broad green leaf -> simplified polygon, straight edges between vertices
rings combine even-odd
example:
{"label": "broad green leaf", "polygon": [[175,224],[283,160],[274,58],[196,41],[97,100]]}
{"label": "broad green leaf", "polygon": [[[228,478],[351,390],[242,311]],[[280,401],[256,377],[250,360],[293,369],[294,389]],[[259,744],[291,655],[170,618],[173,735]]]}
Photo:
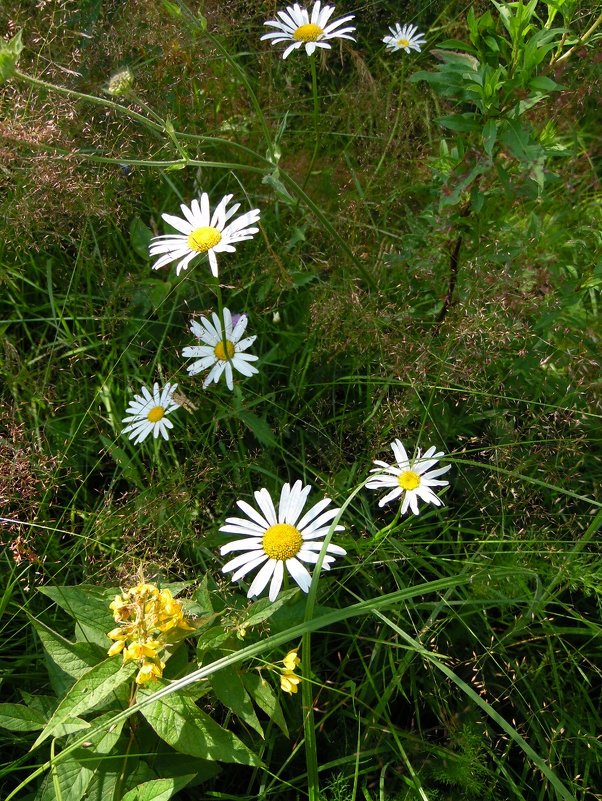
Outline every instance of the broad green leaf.
{"label": "broad green leaf", "polygon": [[49,775],[42,788],[38,801],[79,801],[83,798],[94,775],[95,769],[98,763],[86,749],[78,749],[55,765],[51,765]]}
{"label": "broad green leaf", "polygon": [[[60,699],[72,684],[96,664],[106,658],[106,651],[108,647],[103,649],[96,645],[88,643],[73,643],[63,637],[38,620],[32,618],[32,624],[41,641],[44,648],[51,687]],[[110,642],[107,637],[107,644]]]}
{"label": "broad green leaf", "polygon": [[277,443],[272,431],[265,420],[250,412],[241,410],[238,414],[239,419],[246,425],[262,445],[271,446],[276,446]]}
{"label": "broad green leaf", "polygon": [[75,632],[77,641],[94,642],[105,650],[111,645],[107,637],[107,632],[113,629],[115,625],[113,617],[109,608],[109,604],[112,599],[107,591],[88,585],[81,585],[77,586],[41,587],[40,591],[46,595],[75,618],[76,623]]}
{"label": "broad green leaf", "polygon": [[130,244],[133,250],[142,258],[147,262],[149,259],[149,247],[152,236],[152,232],[142,221],[137,215],[131,221],[129,226]]}
{"label": "broad green leaf", "polygon": [[258,674],[253,673],[243,675],[243,682],[247,690],[259,708],[263,710],[268,717],[279,727],[285,736],[289,736],[287,725],[278,699],[271,686],[265,679]]}
{"label": "broad green leaf", "polygon": [[[166,742],[179,752],[210,760],[250,765],[261,765],[260,761],[256,754],[249,750],[239,738],[219,725],[207,714],[198,708],[194,702],[182,695],[174,693],[142,708],[141,713],[157,734]],[[150,697],[158,687],[166,686],[166,682],[159,681],[152,684],[152,689],[147,686],[141,686],[138,690],[139,698]]]}
{"label": "broad green leaf", "polygon": [[0,85],[10,78],[15,72],[20,55],[23,49],[22,38],[22,32],[20,29],[8,42],[0,40]]}
{"label": "broad green leaf", "polygon": [[247,616],[241,620],[239,625],[244,628],[249,628],[267,620],[280,608],[300,591],[295,587],[280,593],[276,601],[272,602],[267,598],[263,598],[258,601],[253,603],[247,610]]}
{"label": "broad green leaf", "polygon": [[537,91],[542,92],[560,91],[565,88],[553,80],[545,76],[539,76],[532,79],[529,83],[529,87]]}
{"label": "broad green leaf", "polygon": [[184,787],[197,776],[195,774],[188,775],[175,778],[156,779],[146,782],[129,791],[122,797],[121,801],[168,801],[176,792]]}
{"label": "broad green leaf", "polygon": [[211,675],[210,682],[217,699],[235,714],[239,718],[256,731],[264,739],[263,729],[257,717],[250,697],[245,689],[239,672],[234,668],[225,668]]}
{"label": "broad green leaf", "polygon": [[470,112],[468,113],[447,115],[441,116],[436,118],[436,122],[440,125],[454,131],[461,132],[478,132],[481,128],[481,123],[474,113]]}
{"label": "broad green leaf", "polygon": [[0,728],[4,728],[13,731],[33,731],[43,729],[46,724],[46,720],[43,714],[22,704],[10,703],[4,703],[0,705]]}
{"label": "broad green leaf", "polygon": [[112,657],[105,660],[91,669],[75,683],[68,693],[59,704],[54,714],[34,745],[36,747],[55,732],[60,725],[90,710],[103,701],[121,685],[130,680],[138,668],[132,661],[124,665],[120,659]]}

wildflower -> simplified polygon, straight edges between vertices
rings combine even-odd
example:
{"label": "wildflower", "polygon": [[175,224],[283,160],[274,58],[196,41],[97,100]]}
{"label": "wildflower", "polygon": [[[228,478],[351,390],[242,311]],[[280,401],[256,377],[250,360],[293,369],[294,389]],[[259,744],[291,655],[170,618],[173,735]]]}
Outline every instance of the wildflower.
{"label": "wildflower", "polygon": [[256,336],[241,338],[247,326],[248,318],[246,314],[232,315],[228,308],[223,308],[224,326],[216,313],[212,314],[213,323],[203,316],[199,322],[192,320],[190,327],[192,332],[202,344],[185,347],[181,356],[199,358],[187,367],[188,374],[194,375],[206,369],[211,369],[203,384],[204,389],[213,382],[217,383],[225,371],[227,387],[233,391],[233,368],[247,377],[259,372],[250,362],[257,360],[258,356],[242,353],[254,343]]}
{"label": "wildflower", "polygon": [[417,499],[439,506],[443,503],[430,487],[448,485],[449,481],[436,479],[451,468],[451,464],[431,471],[431,469],[445,453],[436,451],[436,447],[432,446],[421,456],[419,448],[416,456],[410,460],[404,447],[400,440],[396,439],[391,445],[397,464],[391,465],[379,460],[373,461],[378,467],[369,472],[378,474],[366,482],[366,487],[370,489],[383,489],[393,488],[391,492],[384,496],[379,502],[380,507],[393,500],[403,495],[401,514],[405,513],[408,506],[415,515],[419,514]]}
{"label": "wildflower", "polygon": [[172,397],[178,385],[167,383],[161,391],[158,383],[154,383],[152,394],[146,387],[142,385],[141,395],[135,395],[126,410],[127,416],[122,421],[130,424],[121,432],[124,434],[129,432],[129,439],[135,439],[135,444],[140,444],[151,432],[156,440],[160,433],[164,439],[168,440],[168,429],[173,428],[173,424],[166,416],[181,406]]}
{"label": "wildflower", "polygon": [[300,658],[298,657],[298,653],[297,649],[293,649],[288,652],[281,662],[284,664],[286,670],[293,671],[301,662]]}
{"label": "wildflower", "polygon": [[134,76],[132,72],[129,68],[126,68],[114,74],[110,79],[106,91],[112,96],[120,97],[126,95],[132,88],[134,81]]}
{"label": "wildflower", "polygon": [[308,11],[295,3],[283,11],[277,11],[279,19],[267,21],[263,24],[275,28],[277,31],[263,35],[260,40],[272,40],[272,44],[278,44],[282,42],[293,42],[283,52],[283,60],[294,50],[304,46],[308,56],[312,55],[317,48],[330,49],[331,45],[326,41],[335,38],[355,40],[351,34],[356,30],[354,26],[340,27],[353,19],[355,15],[348,15],[329,23],[330,18],[335,10],[334,6],[325,5],[322,9],[320,0],[314,3],[310,16]]}
{"label": "wildflower", "polygon": [[[223,532],[243,535],[243,539],[233,541],[221,547],[220,551],[222,555],[235,551],[245,551],[242,555],[235,557],[222,568],[224,574],[233,571],[232,581],[238,581],[255,568],[261,566],[247,593],[249,598],[259,595],[270,581],[269,600],[274,602],[282,585],[285,567],[303,592],[308,592],[311,582],[311,575],[302,563],[316,563],[331,522],[339,512],[338,508],[324,511],[331,502],[329,498],[323,499],[312,507],[300,518],[311,488],[299,480],[292,487],[287,483],[282,487],[277,514],[268,490],[264,488],[254,493],[259,512],[246,502],[239,499],[236,503],[249,519],[235,517],[226,519],[226,524],[219,529]],[[335,555],[345,555],[346,551],[340,546],[329,544],[322,565],[323,569],[329,569]],[[341,531],[345,527],[337,525],[334,531]]]}
{"label": "wildflower", "polygon": [[216,253],[225,252],[235,252],[234,244],[250,239],[260,230],[253,225],[258,222],[260,214],[259,209],[254,209],[241,215],[228,223],[242,205],[237,203],[227,209],[233,195],[224,196],[211,216],[208,193],[202,193],[200,200],[194,199],[189,208],[184,204],[180,204],[184,219],[168,214],[162,214],[162,218],[180,233],[154,237],[150,242],[150,256],[161,255],[152,268],[157,269],[179,259],[176,269],[178,276],[198,254],[207,253],[212,274],[218,276]]}
{"label": "wildflower", "polygon": [[134,661],[141,665],[136,678],[136,683],[141,684],[161,675],[166,664],[161,658],[161,653],[169,646],[185,636],[184,632],[195,630],[186,620],[181,602],[173,598],[170,589],[160,590],[153,585],[141,581],[138,585],[116,596],[109,606],[114,614],[114,620],[120,624],[106,635],[115,641],[107,652],[110,657],[123,653],[123,663]]}
{"label": "wildflower", "polygon": [[391,34],[384,37],[383,40],[387,48],[394,52],[402,49],[409,53],[411,49],[421,52],[421,46],[426,43],[426,38],[422,33],[418,33],[418,28],[414,25],[404,25],[403,27],[398,23],[393,26],[388,26]]}
{"label": "wildflower", "polygon": [[283,670],[280,677],[281,690],[290,694],[294,694],[298,692],[297,685],[301,682],[301,678],[295,674],[293,670]]}

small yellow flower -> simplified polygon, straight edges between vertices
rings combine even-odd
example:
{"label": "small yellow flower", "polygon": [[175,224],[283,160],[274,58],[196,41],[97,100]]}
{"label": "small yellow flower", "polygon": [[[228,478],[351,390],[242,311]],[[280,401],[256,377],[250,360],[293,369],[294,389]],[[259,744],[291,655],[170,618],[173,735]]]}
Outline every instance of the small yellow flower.
{"label": "small yellow flower", "polygon": [[297,649],[293,649],[287,653],[282,662],[287,670],[294,671],[297,666],[300,665],[301,661],[298,655]]}
{"label": "small yellow flower", "polygon": [[120,653],[124,649],[125,645],[125,640],[119,640],[112,645],[107,652],[108,656],[111,657],[116,655]]}
{"label": "small yellow flower", "polygon": [[146,662],[140,669],[135,680],[137,684],[143,684],[153,679],[153,678],[162,676],[162,666],[152,662]]}
{"label": "small yellow flower", "polygon": [[116,640],[107,653],[111,656],[123,653],[123,662],[136,661],[141,665],[136,680],[138,684],[145,683],[155,677],[161,676],[165,663],[161,661],[160,654],[169,646],[181,639],[183,635],[164,634],[176,628],[186,631],[193,631],[194,627],[185,620],[182,604],[172,594],[168,589],[160,590],[153,585],[141,581],[138,585],[116,596],[109,606],[113,612],[115,620],[122,624],[108,633],[109,639]]}
{"label": "small yellow flower", "polygon": [[280,677],[281,690],[290,694],[297,694],[297,685],[301,682],[301,678],[295,674],[293,670],[284,670]]}

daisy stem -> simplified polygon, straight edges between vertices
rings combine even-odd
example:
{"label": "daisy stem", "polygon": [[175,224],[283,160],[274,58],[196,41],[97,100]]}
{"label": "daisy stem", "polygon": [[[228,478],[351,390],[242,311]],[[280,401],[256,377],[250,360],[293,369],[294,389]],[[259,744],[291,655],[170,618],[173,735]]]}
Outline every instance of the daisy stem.
{"label": "daisy stem", "polygon": [[314,128],[314,148],[305,179],[301,189],[304,190],[311,174],[317,155],[319,144],[319,101],[317,85],[317,78],[316,57],[314,53],[309,57],[312,82],[313,110]]}

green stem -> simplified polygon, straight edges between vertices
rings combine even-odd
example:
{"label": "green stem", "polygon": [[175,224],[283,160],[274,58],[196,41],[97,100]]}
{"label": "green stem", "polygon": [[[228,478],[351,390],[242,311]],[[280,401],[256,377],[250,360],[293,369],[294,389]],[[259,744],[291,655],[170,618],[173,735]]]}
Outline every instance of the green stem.
{"label": "green stem", "polygon": [[[599,26],[602,24],[602,13],[601,13],[583,35],[579,38],[578,42],[565,53],[556,60],[557,64],[569,58],[574,51],[588,40]],[[554,63],[553,59],[552,63]]]}
{"label": "green stem", "polygon": [[155,131],[164,132],[160,124],[153,122],[143,115],[113,101],[73,90],[52,84],[17,70],[15,70],[14,76],[23,80],[29,83],[66,96],[87,101],[107,108],[111,108],[152,129]]}
{"label": "green stem", "polygon": [[313,151],[305,179],[301,188],[304,191],[310,176],[316,159],[319,146],[319,101],[317,85],[317,77],[316,58],[315,53],[309,57],[312,81],[313,111],[314,133],[314,146]]}

